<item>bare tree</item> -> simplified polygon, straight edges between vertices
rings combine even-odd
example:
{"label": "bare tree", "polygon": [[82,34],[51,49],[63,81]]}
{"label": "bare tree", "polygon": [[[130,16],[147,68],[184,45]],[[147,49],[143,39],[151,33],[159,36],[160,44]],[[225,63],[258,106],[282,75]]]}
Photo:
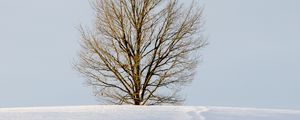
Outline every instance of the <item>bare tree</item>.
{"label": "bare tree", "polygon": [[89,85],[93,87],[97,96],[115,104],[153,105],[166,104],[180,104],[183,100],[177,94],[181,87],[192,80],[195,68],[199,58],[196,51],[207,44],[202,38],[200,31],[202,20],[202,10],[194,4],[188,7],[179,4],[177,0],[96,0],[93,4],[96,13],[95,28],[91,30],[83,29],[82,26],[80,30],[82,38],[81,41],[82,49],[80,55],[80,60],[76,66],[77,70],[85,76]]}

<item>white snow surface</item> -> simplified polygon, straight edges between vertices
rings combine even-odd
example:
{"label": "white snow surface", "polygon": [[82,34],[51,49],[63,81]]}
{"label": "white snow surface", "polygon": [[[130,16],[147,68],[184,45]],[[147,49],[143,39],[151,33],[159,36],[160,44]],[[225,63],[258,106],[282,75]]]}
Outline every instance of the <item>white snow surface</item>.
{"label": "white snow surface", "polygon": [[298,110],[263,109],[247,108],[214,107],[188,106],[123,106],[111,105],[113,106],[105,105],[97,105],[93,106],[80,106],[58,107],[44,107],[22,108],[0,108],[0,120],[300,120],[300,111]]}

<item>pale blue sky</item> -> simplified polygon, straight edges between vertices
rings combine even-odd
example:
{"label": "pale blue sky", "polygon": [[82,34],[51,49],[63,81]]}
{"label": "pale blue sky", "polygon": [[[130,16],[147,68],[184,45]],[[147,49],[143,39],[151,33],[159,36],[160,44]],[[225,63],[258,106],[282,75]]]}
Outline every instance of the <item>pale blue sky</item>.
{"label": "pale blue sky", "polygon": [[[300,109],[300,52],[300,21],[300,0],[203,0],[199,2],[205,4],[205,16],[206,20],[205,29],[210,45],[202,51],[203,61],[199,66],[194,82],[190,86],[186,88],[184,92],[187,99],[186,105],[227,106],[279,108],[289,108]],[[84,80],[72,68],[72,64],[76,59],[79,48],[78,41],[80,37],[76,28],[79,24],[90,25],[93,18],[92,11],[87,0],[0,0],[0,103],[0,107],[35,106],[85,105],[96,104],[98,103],[92,94],[91,89],[87,87],[83,84]]]}

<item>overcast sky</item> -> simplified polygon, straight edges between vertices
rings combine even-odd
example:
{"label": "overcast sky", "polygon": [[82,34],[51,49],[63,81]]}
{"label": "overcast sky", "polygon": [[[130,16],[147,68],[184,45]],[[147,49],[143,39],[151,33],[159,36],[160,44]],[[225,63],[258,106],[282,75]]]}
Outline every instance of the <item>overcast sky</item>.
{"label": "overcast sky", "polygon": [[[300,11],[300,0],[203,0],[199,2],[205,5],[205,33],[210,44],[201,52],[203,56],[203,61],[199,66],[194,82],[184,90],[184,94],[187,100],[185,105],[225,106],[248,107],[281,108],[285,108],[300,109],[300,46]],[[73,70],[72,65],[76,59],[79,48],[79,34],[76,28],[79,24],[90,25],[93,19],[93,12],[87,0],[0,0],[0,107],[45,106],[76,105],[90,105],[99,103],[93,95],[91,89],[82,83],[85,81]]]}

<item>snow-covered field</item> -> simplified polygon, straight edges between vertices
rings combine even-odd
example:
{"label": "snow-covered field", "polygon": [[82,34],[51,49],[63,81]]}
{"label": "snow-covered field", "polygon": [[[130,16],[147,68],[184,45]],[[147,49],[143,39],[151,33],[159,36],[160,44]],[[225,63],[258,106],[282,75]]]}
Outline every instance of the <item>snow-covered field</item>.
{"label": "snow-covered field", "polygon": [[59,107],[46,107],[24,108],[0,108],[0,120],[300,120],[300,111],[292,110],[283,110],[265,109],[243,108],[216,107],[205,107],[183,106],[119,106],[81,106]]}

